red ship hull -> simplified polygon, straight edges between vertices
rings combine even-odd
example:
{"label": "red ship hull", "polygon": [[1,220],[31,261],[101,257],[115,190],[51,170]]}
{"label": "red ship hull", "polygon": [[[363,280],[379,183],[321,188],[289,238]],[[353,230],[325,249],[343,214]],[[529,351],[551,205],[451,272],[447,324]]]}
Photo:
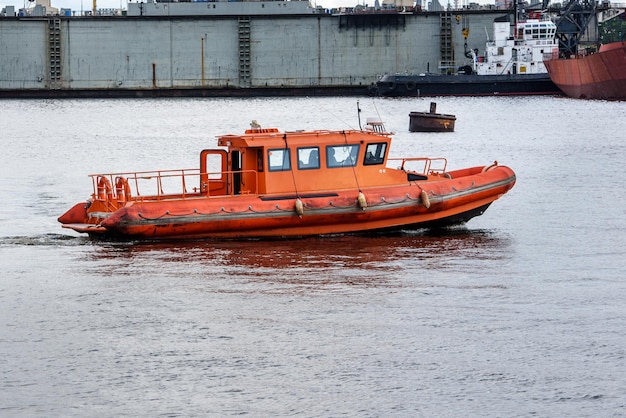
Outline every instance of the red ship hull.
{"label": "red ship hull", "polygon": [[562,59],[543,61],[553,82],[567,95],[574,98],[618,100],[626,100],[626,42],[622,41],[600,46],[600,51],[594,54],[567,59]]}

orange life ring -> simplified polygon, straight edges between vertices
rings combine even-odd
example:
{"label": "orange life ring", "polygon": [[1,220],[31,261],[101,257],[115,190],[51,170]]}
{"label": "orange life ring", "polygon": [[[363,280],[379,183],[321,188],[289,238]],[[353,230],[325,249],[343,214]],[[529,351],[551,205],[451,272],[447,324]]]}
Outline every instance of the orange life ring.
{"label": "orange life ring", "polygon": [[113,192],[110,181],[107,177],[101,176],[98,181],[97,190],[97,198],[100,200],[109,200],[113,197]]}
{"label": "orange life ring", "polygon": [[131,199],[131,194],[130,187],[126,178],[119,176],[121,177],[116,177],[116,191],[117,199],[122,202],[125,202]]}

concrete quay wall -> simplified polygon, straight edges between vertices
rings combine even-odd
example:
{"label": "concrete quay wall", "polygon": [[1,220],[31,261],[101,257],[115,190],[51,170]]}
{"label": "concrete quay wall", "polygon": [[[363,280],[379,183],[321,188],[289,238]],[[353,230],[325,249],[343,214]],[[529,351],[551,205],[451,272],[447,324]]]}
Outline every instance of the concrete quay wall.
{"label": "concrete quay wall", "polygon": [[[440,59],[440,17],[437,13],[398,15],[373,15],[364,18],[345,16],[316,15],[274,16],[208,16],[196,17],[0,18],[0,96],[19,96],[32,91],[49,94],[96,90],[109,92],[140,91],[247,89],[349,89],[365,91],[382,73],[436,71]],[[492,31],[493,19],[506,12],[473,14],[470,19],[469,47],[482,50]],[[452,38],[456,61],[465,61],[461,23],[452,24]]]}

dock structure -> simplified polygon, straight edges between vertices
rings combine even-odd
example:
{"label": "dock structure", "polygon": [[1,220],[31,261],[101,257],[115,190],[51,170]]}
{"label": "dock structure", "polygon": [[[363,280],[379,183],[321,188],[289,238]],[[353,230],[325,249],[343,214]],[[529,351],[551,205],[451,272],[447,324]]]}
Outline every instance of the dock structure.
{"label": "dock structure", "polygon": [[[232,96],[263,95],[362,95],[384,73],[425,72],[437,69],[443,59],[463,62],[464,38],[456,18],[442,28],[442,15],[448,18],[449,12],[419,12],[381,11],[374,13],[333,14],[323,10],[306,9],[273,13],[271,8],[283,3],[309,4],[301,1],[250,2],[256,9],[244,14],[229,13],[169,15],[165,12],[176,5],[209,8],[213,6],[220,7],[237,2],[195,3],[133,3],[127,14],[118,16],[0,16],[0,97]],[[508,11],[458,11],[471,14],[469,20],[475,28],[467,42],[476,47],[486,43],[485,27],[491,27],[494,19]],[[442,36],[446,45],[446,56],[442,57]],[[157,7],[161,14],[147,12]]]}

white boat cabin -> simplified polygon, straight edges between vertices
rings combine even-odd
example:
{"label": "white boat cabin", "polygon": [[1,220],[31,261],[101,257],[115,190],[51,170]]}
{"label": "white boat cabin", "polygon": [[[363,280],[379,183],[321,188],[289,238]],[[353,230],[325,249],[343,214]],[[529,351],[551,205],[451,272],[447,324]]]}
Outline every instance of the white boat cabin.
{"label": "white boat cabin", "polygon": [[487,43],[484,55],[480,57],[474,52],[473,61],[474,72],[480,75],[525,74],[538,74],[547,73],[547,69],[543,63],[546,54],[558,54],[558,41],[556,37],[556,26],[551,20],[543,19],[529,19],[523,22],[518,22],[511,36],[511,23],[505,18],[494,20],[494,40]]}

